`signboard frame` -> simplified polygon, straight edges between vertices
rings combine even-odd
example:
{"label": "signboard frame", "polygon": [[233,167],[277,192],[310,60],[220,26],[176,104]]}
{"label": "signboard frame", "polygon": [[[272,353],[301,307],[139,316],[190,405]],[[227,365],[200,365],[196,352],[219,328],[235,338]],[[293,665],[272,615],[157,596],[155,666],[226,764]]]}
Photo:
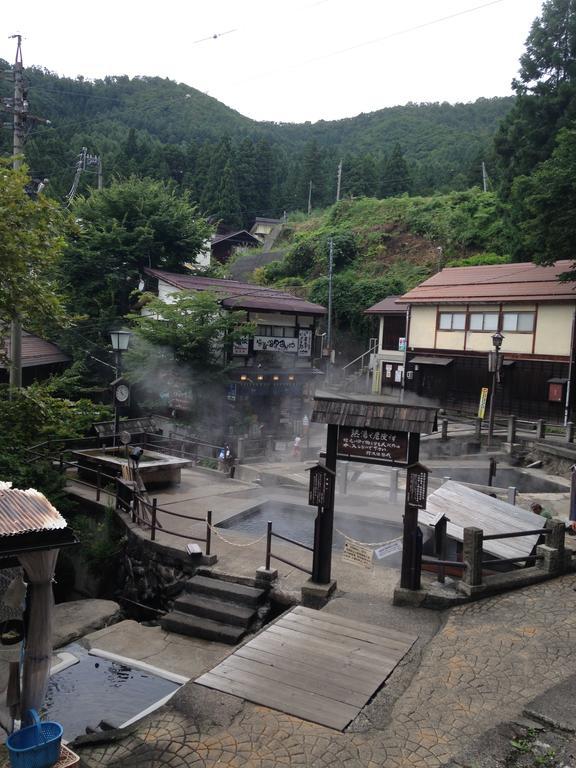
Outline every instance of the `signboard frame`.
{"label": "signboard frame", "polygon": [[310,472],[308,505],[322,508],[331,507],[334,501],[335,489],[335,472],[319,464],[307,470]]}
{"label": "signboard frame", "polygon": [[[419,453],[420,437],[419,433],[414,432],[387,430],[377,430],[372,428],[339,426],[333,425],[334,429],[337,433],[337,445],[340,445],[340,430],[345,430],[360,429],[361,432],[376,432],[390,434],[394,433],[400,435],[405,436],[406,442],[406,451],[400,459],[393,459],[389,460],[381,458],[350,453],[344,453],[337,449],[336,459],[342,461],[347,461],[405,468],[417,461]],[[319,454],[322,458],[326,456],[326,451]]]}
{"label": "signboard frame", "polygon": [[417,462],[407,467],[406,484],[406,503],[419,509],[426,509],[427,503],[428,480],[429,470],[422,463]]}

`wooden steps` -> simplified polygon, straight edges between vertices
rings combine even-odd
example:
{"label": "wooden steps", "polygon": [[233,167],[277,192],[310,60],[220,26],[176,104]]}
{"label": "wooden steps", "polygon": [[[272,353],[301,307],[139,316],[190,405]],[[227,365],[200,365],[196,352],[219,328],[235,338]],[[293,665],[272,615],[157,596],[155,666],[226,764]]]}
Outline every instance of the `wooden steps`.
{"label": "wooden steps", "polygon": [[167,631],[235,645],[247,632],[257,617],[259,608],[266,594],[265,590],[204,576],[194,576],[185,583],[184,591],[175,602],[172,611],[162,618],[160,626]]}

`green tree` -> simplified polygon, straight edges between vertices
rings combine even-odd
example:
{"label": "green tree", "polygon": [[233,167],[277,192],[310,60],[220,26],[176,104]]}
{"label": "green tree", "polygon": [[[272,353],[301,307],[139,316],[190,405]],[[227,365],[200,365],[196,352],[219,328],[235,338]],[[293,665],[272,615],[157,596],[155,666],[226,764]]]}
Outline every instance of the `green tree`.
{"label": "green tree", "polygon": [[27,193],[26,188],[30,180],[25,167],[13,171],[6,161],[0,160],[0,262],[2,266],[2,278],[0,282],[0,324],[7,325],[12,320],[19,317],[26,328],[39,332],[48,321],[63,321],[65,312],[57,291],[57,283],[54,277],[54,270],[60,259],[63,249],[67,219],[58,206],[42,194],[32,197]]}
{"label": "green tree", "polygon": [[237,180],[236,169],[232,160],[229,160],[226,165],[222,174],[220,181],[214,215],[228,227],[238,228],[242,228],[243,218]]}
{"label": "green tree", "polygon": [[129,312],[131,293],[137,289],[143,267],[182,271],[188,263],[194,263],[196,257],[210,233],[210,228],[186,195],[178,192],[168,183],[133,177],[123,182],[115,182],[109,187],[78,200],[74,206],[73,212],[78,222],[77,233],[66,249],[60,265],[59,275],[68,297],[68,304],[74,313],[87,318],[91,327],[95,327],[102,337],[106,339],[110,328]]}
{"label": "green tree", "polygon": [[[518,176],[513,183],[511,197],[512,214],[516,229],[519,246],[517,255],[522,258],[530,258],[542,263],[553,263],[559,259],[575,259],[574,244],[576,236],[576,124],[569,129],[565,128],[558,134],[557,145],[550,159],[540,164],[530,176]],[[571,279],[576,279],[576,264],[570,274]]]}
{"label": "green tree", "polygon": [[383,164],[380,192],[382,197],[396,196],[410,191],[412,184],[410,173],[400,144],[396,143],[392,152],[385,160]]}

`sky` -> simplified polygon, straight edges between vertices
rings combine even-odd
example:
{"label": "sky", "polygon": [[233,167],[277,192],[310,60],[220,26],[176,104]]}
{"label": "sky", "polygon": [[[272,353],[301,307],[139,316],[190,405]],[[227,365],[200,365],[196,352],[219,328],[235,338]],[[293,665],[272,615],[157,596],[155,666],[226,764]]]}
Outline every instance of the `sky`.
{"label": "sky", "polygon": [[410,102],[471,102],[479,97],[508,96],[532,21],[540,14],[542,0],[201,0],[114,0],[100,0],[87,8],[70,0],[32,0],[3,4],[1,25],[6,34],[0,40],[0,57],[13,62],[16,44],[7,35],[22,33],[24,66],[39,65],[61,75],[94,79],[110,75],[145,75],[166,77],[199,89],[254,120],[297,122],[338,119]]}

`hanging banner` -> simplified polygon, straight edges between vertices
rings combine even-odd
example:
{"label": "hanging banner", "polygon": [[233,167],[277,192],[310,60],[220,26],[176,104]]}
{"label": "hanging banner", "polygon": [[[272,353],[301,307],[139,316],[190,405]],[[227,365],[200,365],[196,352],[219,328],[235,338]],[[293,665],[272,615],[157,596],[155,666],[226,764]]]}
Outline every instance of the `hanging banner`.
{"label": "hanging banner", "polygon": [[298,357],[310,357],[312,350],[312,331],[305,329],[300,329],[298,337]]}
{"label": "hanging banner", "polygon": [[489,390],[487,387],[481,388],[481,392],[478,411],[478,418],[484,419]]}
{"label": "hanging banner", "polygon": [[291,337],[254,336],[253,342],[254,350],[257,351],[262,351],[281,352],[296,353],[298,350],[298,339]]}

